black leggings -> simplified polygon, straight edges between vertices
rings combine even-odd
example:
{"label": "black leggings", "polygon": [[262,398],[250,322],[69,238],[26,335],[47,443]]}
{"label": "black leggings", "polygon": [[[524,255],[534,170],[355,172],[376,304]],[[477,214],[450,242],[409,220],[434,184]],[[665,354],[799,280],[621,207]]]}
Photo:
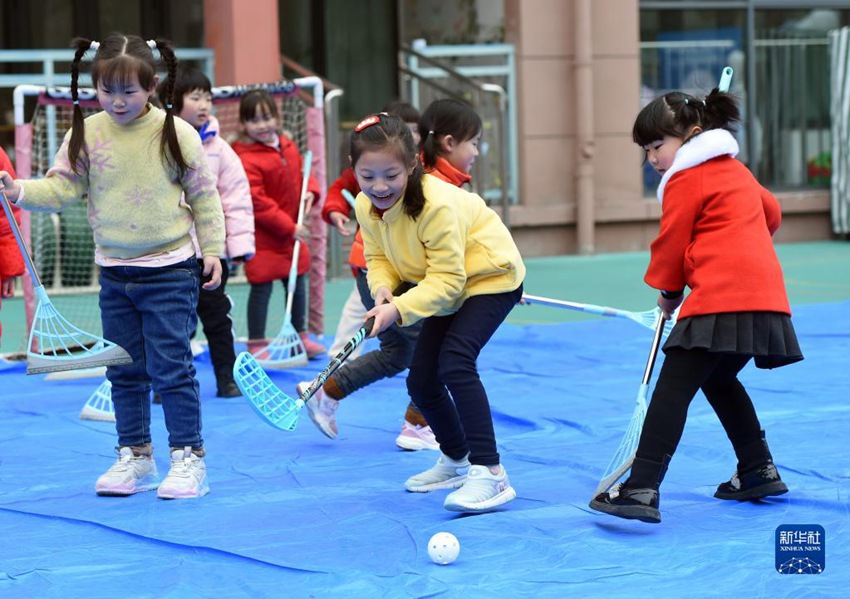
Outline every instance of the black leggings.
{"label": "black leggings", "polygon": [[686,420],[688,408],[697,391],[702,390],[718,417],[734,448],[739,448],[760,438],[760,424],[751,400],[737,376],[751,358],[745,355],[713,353],[703,350],[687,350],[680,348],[670,348],[666,353],[662,367],[647,413],[636,454],[637,457],[661,463],[665,455],[673,456],[681,438]]}
{"label": "black leggings", "polygon": [[[266,326],[270,300],[272,294],[274,282],[251,284],[247,305],[247,322],[249,339],[254,340],[264,339],[266,335]],[[307,300],[308,274],[297,275],[293,300],[291,318],[291,324],[299,334],[307,330],[307,313],[308,307]],[[283,305],[279,307],[280,313],[285,313],[286,298],[286,289],[289,281],[285,278],[282,282],[284,290]],[[272,334],[277,334],[277,330]]]}

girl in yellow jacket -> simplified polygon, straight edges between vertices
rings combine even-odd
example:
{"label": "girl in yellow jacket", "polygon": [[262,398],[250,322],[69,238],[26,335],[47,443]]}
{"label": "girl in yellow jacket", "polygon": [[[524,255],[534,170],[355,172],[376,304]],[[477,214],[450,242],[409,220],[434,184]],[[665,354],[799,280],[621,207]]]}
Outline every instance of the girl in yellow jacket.
{"label": "girl in yellow jacket", "polygon": [[[412,135],[401,118],[382,113],[368,117],[356,126],[351,138],[351,163],[361,189],[354,206],[363,235],[369,287],[377,305],[365,315],[374,318],[373,337],[396,321],[403,327],[424,320],[407,378],[408,393],[431,425],[442,452],[435,466],[406,480],[405,489],[414,492],[427,492],[439,489],[458,489],[448,495],[443,506],[450,511],[485,512],[514,499],[516,494],[499,459],[488,398],[476,368],[478,354],[521,297],[525,267],[513,239],[495,212],[487,207],[482,198],[422,172]],[[403,283],[416,285],[397,297],[391,293]]]}

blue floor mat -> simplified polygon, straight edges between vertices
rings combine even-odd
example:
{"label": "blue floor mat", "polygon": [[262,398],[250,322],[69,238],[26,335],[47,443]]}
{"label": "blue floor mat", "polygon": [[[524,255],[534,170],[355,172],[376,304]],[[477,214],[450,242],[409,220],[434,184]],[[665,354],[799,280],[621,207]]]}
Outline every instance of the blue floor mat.
{"label": "blue floor mat", "polygon": [[[747,366],[741,377],[754,401],[789,494],[759,502],[726,502],[711,497],[717,484],[733,474],[736,459],[723,431],[701,394],[693,402],[683,438],[662,488],[660,526],[620,520],[591,511],[586,505],[630,418],[651,341],[651,331],[626,320],[604,319],[551,325],[503,326],[482,353],[479,370],[490,395],[500,451],[519,498],[498,511],[471,517],[443,510],[445,492],[406,494],[401,483],[409,476],[434,464],[436,452],[403,452],[394,446],[407,401],[403,375],[371,386],[347,398],[338,409],[339,440],[323,438],[304,414],[295,431],[282,432],[263,424],[243,399],[218,399],[207,355],[197,358],[211,494],[199,500],[161,501],[151,492],[125,498],[96,497],[93,482],[114,460],[114,424],[79,420],[79,410],[101,380],[45,381],[43,376],[26,377],[24,364],[4,364],[0,377],[0,597],[449,597],[608,597],[619,591],[650,593],[654,599],[689,597],[840,597],[850,582],[850,466],[845,435],[850,417],[850,302],[799,306],[793,317],[806,361],[770,372]],[[790,523],[822,525],[827,569],[820,575],[780,575],[776,570],[775,530]],[[426,550],[427,539],[440,530],[455,533],[461,544],[460,558],[448,567],[431,563]],[[303,368],[269,374],[283,390],[293,395],[296,382],[313,377],[327,364],[324,358]],[[167,438],[159,405],[154,407],[153,434],[160,471],[167,471]]]}

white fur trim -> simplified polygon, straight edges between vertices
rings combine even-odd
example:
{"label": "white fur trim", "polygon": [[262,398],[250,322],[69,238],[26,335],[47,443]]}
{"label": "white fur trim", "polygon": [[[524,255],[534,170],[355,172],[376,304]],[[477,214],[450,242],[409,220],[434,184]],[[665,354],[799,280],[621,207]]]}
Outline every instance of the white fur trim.
{"label": "white fur trim", "polygon": [[728,155],[735,157],[739,151],[738,143],[729,131],[724,129],[713,129],[704,132],[692,138],[677,151],[672,165],[664,174],[657,190],[657,197],[659,202],[663,202],[663,196],[665,187],[670,178],[676,173],[701,164],[719,156]]}

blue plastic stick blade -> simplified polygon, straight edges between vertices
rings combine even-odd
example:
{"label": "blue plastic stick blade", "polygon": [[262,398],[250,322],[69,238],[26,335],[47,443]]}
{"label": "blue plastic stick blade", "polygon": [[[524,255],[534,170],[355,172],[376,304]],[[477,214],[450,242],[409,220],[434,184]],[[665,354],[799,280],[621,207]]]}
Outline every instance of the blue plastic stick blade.
{"label": "blue plastic stick blade", "polygon": [[305,403],[300,399],[293,399],[281,391],[271,380],[252,354],[243,352],[238,355],[233,369],[234,379],[255,412],[266,422],[275,428],[291,432],[296,426],[300,412]]}

